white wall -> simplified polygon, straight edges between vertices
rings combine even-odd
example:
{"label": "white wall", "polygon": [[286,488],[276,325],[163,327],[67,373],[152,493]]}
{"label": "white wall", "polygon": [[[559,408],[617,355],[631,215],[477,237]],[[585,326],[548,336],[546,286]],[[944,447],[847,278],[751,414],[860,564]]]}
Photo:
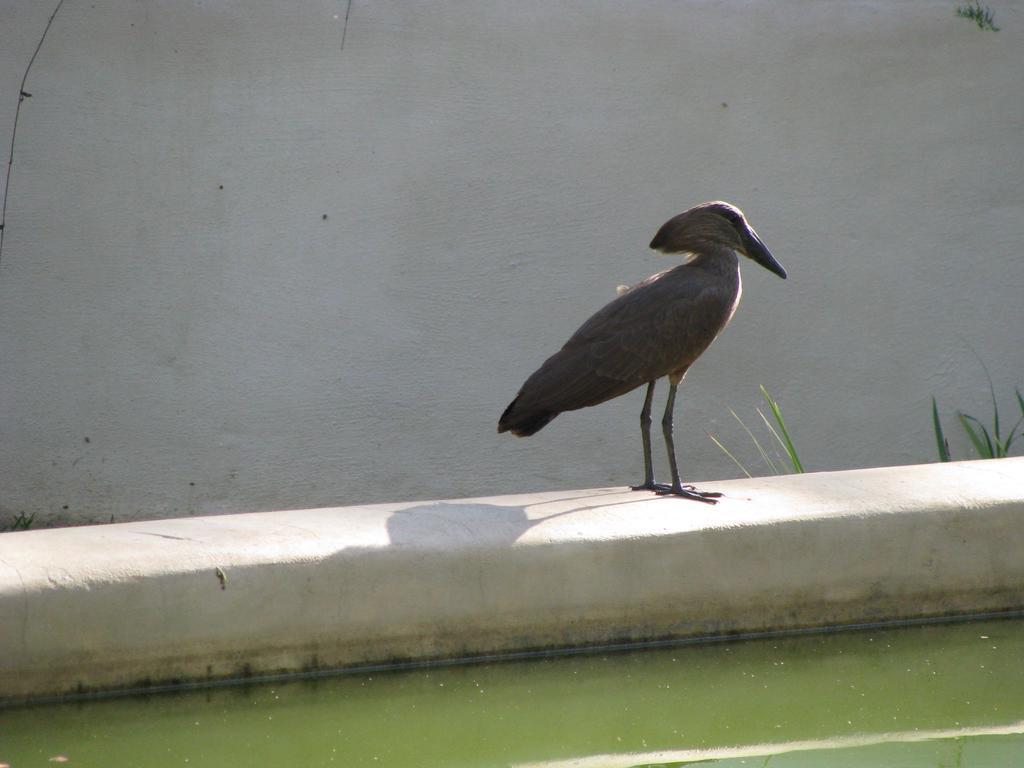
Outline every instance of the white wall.
{"label": "white wall", "polygon": [[[0,272],[0,519],[33,512],[40,522],[105,520],[626,484],[641,476],[637,421],[643,393],[562,417],[526,441],[495,434],[496,419],[525,377],[622,283],[635,281],[669,264],[645,246],[661,222],[692,204],[718,197],[738,203],[791,276],[785,283],[750,263],[745,269],[745,298],[732,325],[691,372],[681,391],[676,423],[682,469],[691,480],[735,476],[738,471],[704,435],[712,430],[753,465],[756,454],[727,408],[755,424],[761,382],[780,400],[807,466],[826,470],[934,459],[929,396],[938,395],[958,456],[971,455],[953,428],[954,408],[986,416],[987,385],[974,353],[989,365],[1006,418],[1015,412],[1012,387],[1024,385],[1024,94],[1024,4],[992,3],[1001,32],[982,31],[938,2],[719,1],[422,3],[354,1],[341,48],[347,2],[65,0],[29,74],[17,135]],[[20,80],[55,3],[12,0],[0,7],[0,147],[10,140]]]}

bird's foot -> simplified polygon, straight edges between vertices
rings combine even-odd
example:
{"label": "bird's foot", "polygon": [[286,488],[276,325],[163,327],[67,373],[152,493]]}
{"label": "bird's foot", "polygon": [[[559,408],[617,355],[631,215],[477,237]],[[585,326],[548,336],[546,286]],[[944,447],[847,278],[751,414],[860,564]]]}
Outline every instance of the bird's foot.
{"label": "bird's foot", "polygon": [[717,492],[700,491],[691,485],[680,485],[676,486],[662,483],[647,482],[637,486],[631,486],[631,490],[648,490],[660,495],[673,495],[710,504],[716,504],[718,498],[722,497],[723,493]]}
{"label": "bird's foot", "polygon": [[669,488],[668,485],[656,483],[652,480],[646,481],[642,484],[634,486],[630,486],[630,490],[637,491],[647,491],[658,492],[660,489]]}
{"label": "bird's foot", "polygon": [[660,495],[672,495],[714,505],[723,494],[719,492],[698,491],[693,485],[667,485],[659,484],[654,492]]}

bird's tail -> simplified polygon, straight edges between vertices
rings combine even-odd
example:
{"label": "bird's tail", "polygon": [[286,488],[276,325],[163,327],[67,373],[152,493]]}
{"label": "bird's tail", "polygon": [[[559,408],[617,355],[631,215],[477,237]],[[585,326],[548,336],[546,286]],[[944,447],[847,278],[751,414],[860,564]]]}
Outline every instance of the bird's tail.
{"label": "bird's tail", "polygon": [[558,415],[558,411],[532,410],[527,411],[518,406],[518,396],[505,410],[499,420],[498,427],[498,433],[510,431],[515,435],[520,437],[533,435],[546,425]]}

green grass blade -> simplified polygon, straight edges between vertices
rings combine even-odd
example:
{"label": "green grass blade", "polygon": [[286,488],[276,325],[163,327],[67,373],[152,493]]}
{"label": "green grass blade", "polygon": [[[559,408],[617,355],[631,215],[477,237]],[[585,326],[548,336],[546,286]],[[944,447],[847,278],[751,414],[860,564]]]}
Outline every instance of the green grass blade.
{"label": "green grass blade", "polygon": [[1005,452],[1008,456],[1011,447],[1015,440],[1024,434],[1018,435],[1017,431],[1024,423],[1024,398],[1019,389],[1015,389],[1015,393],[1021,413],[1021,416],[1011,429],[1010,433],[1005,442]]}
{"label": "green grass blade", "polygon": [[772,460],[766,451],[753,433],[734,411],[730,407],[729,411],[748,435],[765,463],[771,470],[773,474],[778,475],[783,473]]}
{"label": "green grass blade", "polygon": [[23,512],[19,512],[16,516],[10,518],[10,523],[5,526],[0,526],[0,532],[29,530],[32,527],[36,513],[32,513],[27,515]]}
{"label": "green grass blade", "polygon": [[[989,385],[993,411],[993,426],[995,449],[991,451],[989,458],[996,458],[1000,457],[1001,440],[999,414],[997,401],[992,377],[988,368],[981,356],[972,347],[971,349],[985,373],[986,379]],[[987,430],[982,427],[987,442],[991,446],[993,441],[989,437]],[[982,425],[975,419],[971,419],[980,426]]]}
{"label": "green grass blade", "polygon": [[932,406],[933,426],[936,438],[938,453],[940,461],[945,462],[951,461],[948,442],[944,434],[938,411],[936,398],[932,396]]}
{"label": "green grass blade", "polygon": [[748,478],[751,478],[752,476],[737,458],[713,435],[709,432],[706,432],[707,436],[727,455]]}
{"label": "green grass blade", "polygon": [[974,420],[978,426],[985,441],[986,449],[989,452],[987,458],[999,458],[1000,456],[999,449],[1000,447],[998,442],[993,440],[993,439],[986,427],[977,420]]}
{"label": "green grass blade", "polygon": [[1022,416],[1013,426],[1010,431],[1003,446],[1003,451],[1004,455],[1008,455],[1011,447],[1016,440],[1020,435],[1017,434],[1018,430],[1024,422],[1024,416]]}
{"label": "green grass blade", "polygon": [[763,385],[761,385],[760,389],[780,429],[784,442],[784,446],[792,464],[795,473],[802,473],[805,471],[803,466],[799,459],[794,445],[787,429],[777,402],[772,399]]}
{"label": "green grass blade", "polygon": [[[978,454],[982,458],[990,459],[996,457],[990,437],[985,427],[975,418],[969,415],[962,413],[958,413],[958,417],[964,429]],[[972,422],[977,425],[978,431],[972,426]]]}
{"label": "green grass blade", "polygon": [[[760,408],[755,409],[755,410],[775,440],[782,452],[785,452],[785,445],[784,441],[775,428],[764,414]],[[777,450],[776,455],[781,461],[781,456]],[[781,471],[776,474],[783,474]]]}
{"label": "green grass blade", "polygon": [[986,368],[985,371],[989,379],[991,400],[992,399],[994,436],[997,444],[999,443],[1001,438],[1000,433],[1000,427],[998,406],[994,389],[994,386]]}

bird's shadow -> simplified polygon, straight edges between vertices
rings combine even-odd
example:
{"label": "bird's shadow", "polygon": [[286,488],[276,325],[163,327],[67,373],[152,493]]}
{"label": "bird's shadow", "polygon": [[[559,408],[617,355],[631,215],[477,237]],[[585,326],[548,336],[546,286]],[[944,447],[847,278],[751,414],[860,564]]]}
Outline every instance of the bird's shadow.
{"label": "bird's shadow", "polygon": [[[432,548],[462,544],[477,546],[500,547],[512,545],[532,528],[553,519],[589,510],[636,503],[646,499],[642,494],[633,494],[634,498],[600,501],[603,496],[618,497],[630,491],[610,490],[573,498],[558,498],[529,505],[532,515],[527,512],[528,506],[499,504],[437,501],[418,505],[395,511],[388,518],[386,526],[391,545],[402,547]],[[552,507],[554,511],[544,515],[544,506]]]}

